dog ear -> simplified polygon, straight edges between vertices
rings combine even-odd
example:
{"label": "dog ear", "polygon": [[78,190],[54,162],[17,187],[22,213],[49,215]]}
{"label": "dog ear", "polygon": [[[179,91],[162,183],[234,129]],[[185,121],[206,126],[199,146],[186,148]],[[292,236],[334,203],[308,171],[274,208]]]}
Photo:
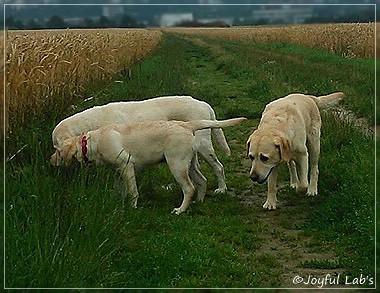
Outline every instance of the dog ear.
{"label": "dog ear", "polygon": [[290,140],[281,136],[277,136],[279,137],[276,137],[274,143],[276,147],[279,147],[280,153],[280,157],[283,162],[288,162],[291,160],[292,156],[291,149],[291,145]]}
{"label": "dog ear", "polygon": [[65,144],[60,154],[62,158],[63,162],[67,164],[71,162],[72,158],[76,155],[77,151],[76,143],[77,142],[72,139],[69,139],[65,141]]}
{"label": "dog ear", "polygon": [[50,164],[54,166],[58,166],[59,162],[58,161],[58,150],[55,150],[55,151],[52,155],[50,159]]}
{"label": "dog ear", "polygon": [[247,153],[247,157],[248,157],[250,148],[251,136],[250,136],[247,141],[246,144]]}

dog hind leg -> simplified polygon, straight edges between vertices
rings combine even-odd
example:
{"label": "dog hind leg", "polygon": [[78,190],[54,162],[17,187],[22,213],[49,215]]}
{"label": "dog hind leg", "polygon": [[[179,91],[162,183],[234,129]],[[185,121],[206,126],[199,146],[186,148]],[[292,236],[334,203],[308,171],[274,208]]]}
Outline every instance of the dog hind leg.
{"label": "dog hind leg", "polygon": [[313,196],[317,195],[318,191],[317,192],[318,178],[319,174],[318,165],[320,150],[320,129],[315,129],[313,133],[308,139],[309,158],[310,160],[310,182],[309,186],[307,190],[307,195],[309,196]]}
{"label": "dog hind leg", "polygon": [[218,182],[218,188],[213,192],[218,193],[222,193],[226,192],[227,188],[225,180],[224,167],[217,157],[211,141],[211,135],[205,136],[207,135],[202,132],[210,130],[203,130],[197,132],[195,136],[195,146],[196,150],[208,164],[212,167],[213,171],[217,178]]}
{"label": "dog hind leg", "polygon": [[171,172],[181,187],[183,192],[183,200],[179,208],[174,208],[172,212],[178,215],[185,211],[191,203],[195,190],[195,188],[189,176],[189,167],[191,162],[191,158],[188,160],[178,160],[178,158],[170,158],[166,157],[167,163]]}
{"label": "dog hind leg", "polygon": [[196,201],[199,202],[203,202],[206,193],[207,185],[207,180],[200,171],[198,165],[199,167],[199,164],[197,159],[197,155],[195,152],[195,154],[190,165],[190,167],[189,172],[191,180],[195,183],[197,192],[197,196]]}

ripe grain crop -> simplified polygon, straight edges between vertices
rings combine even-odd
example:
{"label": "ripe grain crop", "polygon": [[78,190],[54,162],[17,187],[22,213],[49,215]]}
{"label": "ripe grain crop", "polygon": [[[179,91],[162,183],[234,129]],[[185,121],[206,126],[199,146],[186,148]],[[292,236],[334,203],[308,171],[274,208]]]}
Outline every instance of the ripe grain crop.
{"label": "ripe grain crop", "polygon": [[5,109],[4,89],[4,68],[5,70],[4,63],[4,39],[0,37],[0,55],[1,53],[0,62],[0,104],[0,131],[1,131],[0,136],[0,142],[2,145],[3,133],[3,127],[6,123],[5,118],[5,113],[4,109]]}
{"label": "ripe grain crop", "polygon": [[244,27],[218,28],[179,28],[167,29],[167,31],[184,34],[204,36],[212,38],[234,40],[240,40],[264,43],[283,43],[300,45],[315,48],[321,48],[340,55],[350,58],[359,57],[370,58],[375,56],[375,23],[346,23],[344,24],[324,24],[302,25],[266,26]]}
{"label": "ripe grain crop", "polygon": [[5,38],[6,62],[6,97],[8,109],[10,131],[14,128],[17,122],[17,127],[24,125],[31,117],[35,117],[63,106],[67,108],[68,101],[81,93],[86,85],[93,82],[104,81],[110,76],[120,71],[127,70],[135,63],[140,61],[156,47],[160,41],[162,33],[158,31],[139,29],[107,29],[103,30],[54,30],[32,31],[8,31]]}

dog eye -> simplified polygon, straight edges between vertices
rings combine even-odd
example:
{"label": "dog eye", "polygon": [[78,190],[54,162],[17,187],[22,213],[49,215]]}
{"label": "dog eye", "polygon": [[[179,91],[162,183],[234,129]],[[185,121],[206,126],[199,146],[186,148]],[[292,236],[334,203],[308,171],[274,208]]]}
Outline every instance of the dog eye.
{"label": "dog eye", "polygon": [[250,153],[249,157],[252,162],[254,159],[255,159],[253,155],[251,154]]}
{"label": "dog eye", "polygon": [[263,162],[267,162],[269,159],[270,158],[261,154],[260,156],[260,160]]}

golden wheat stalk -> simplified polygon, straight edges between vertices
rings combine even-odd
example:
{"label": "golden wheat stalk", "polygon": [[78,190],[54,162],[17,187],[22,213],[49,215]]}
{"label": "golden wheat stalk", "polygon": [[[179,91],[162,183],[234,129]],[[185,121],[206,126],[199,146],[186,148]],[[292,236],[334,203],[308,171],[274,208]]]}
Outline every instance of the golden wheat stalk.
{"label": "golden wheat stalk", "polygon": [[84,87],[88,84],[95,81],[104,80],[111,75],[131,67],[133,63],[141,60],[157,46],[161,39],[162,32],[153,30],[133,29],[100,29],[98,30],[54,30],[32,31],[7,31],[6,36],[6,45],[1,41],[1,51],[6,50],[6,90],[5,94],[6,100],[6,113],[9,113],[9,128],[13,129],[15,122],[19,126],[23,126],[31,115],[37,116],[48,107],[59,102],[66,97],[74,96],[80,94]]}
{"label": "golden wheat stalk", "polygon": [[[233,40],[240,40],[265,43],[290,43],[315,48],[322,48],[345,57],[352,58],[357,57],[370,58],[375,56],[375,23],[347,23],[345,24],[323,24],[301,25],[267,26],[245,27],[219,28],[174,28],[166,29],[165,31],[183,34],[205,36],[213,38]],[[378,35],[380,30],[377,30]]]}

